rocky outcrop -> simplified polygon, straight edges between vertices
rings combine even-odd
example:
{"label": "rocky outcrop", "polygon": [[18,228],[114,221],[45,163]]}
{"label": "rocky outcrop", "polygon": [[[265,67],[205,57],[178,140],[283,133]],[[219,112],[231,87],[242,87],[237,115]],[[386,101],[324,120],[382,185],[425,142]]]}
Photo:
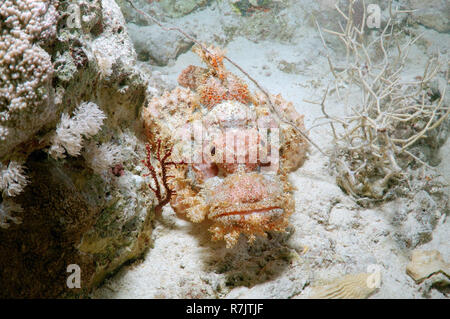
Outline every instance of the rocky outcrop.
{"label": "rocky outcrop", "polygon": [[[0,7],[1,22],[0,55],[3,80],[0,89],[0,163],[2,195],[0,202],[0,244],[0,296],[21,298],[36,297],[83,296],[102,281],[104,277],[128,260],[139,257],[150,244],[151,224],[153,213],[152,195],[148,194],[144,181],[140,176],[140,161],[145,155],[138,115],[147,95],[147,77],[135,66],[136,54],[126,30],[124,17],[114,0],[79,1],[75,2],[18,0],[4,2]],[[77,264],[81,271],[81,288],[69,289],[66,284],[69,264]],[[74,139],[79,144],[74,148],[69,145]],[[10,45],[16,49],[6,51]]]}
{"label": "rocky outcrop", "polygon": [[429,28],[431,28],[439,32],[450,32],[450,4],[448,1],[438,0],[423,1],[417,0],[408,0],[408,8],[415,11],[412,14],[414,20],[423,25]]}

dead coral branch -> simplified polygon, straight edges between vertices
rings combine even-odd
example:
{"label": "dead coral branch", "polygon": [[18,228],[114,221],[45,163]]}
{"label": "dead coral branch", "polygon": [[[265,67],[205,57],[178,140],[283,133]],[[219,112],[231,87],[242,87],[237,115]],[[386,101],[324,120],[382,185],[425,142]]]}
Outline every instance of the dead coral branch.
{"label": "dead coral branch", "polygon": [[429,166],[426,161],[413,153],[412,149],[421,139],[429,138],[446,119],[450,112],[449,106],[444,104],[448,82],[448,71],[445,78],[446,84],[443,90],[437,94],[432,93],[431,83],[439,73],[442,65],[441,58],[437,55],[430,58],[425,67],[423,74],[412,80],[406,80],[404,70],[410,48],[420,37],[413,38],[402,44],[403,31],[398,31],[392,16],[374,40],[364,30],[364,12],[363,25],[359,28],[353,21],[353,6],[356,1],[350,1],[346,15],[336,4],[336,8],[346,22],[340,31],[321,29],[316,21],[320,35],[328,53],[329,50],[323,36],[322,31],[337,37],[345,44],[346,54],[344,64],[339,66],[331,60],[330,53],[327,57],[331,72],[334,78],[333,89],[349,114],[345,117],[332,116],[325,109],[325,98],[332,90],[327,89],[320,105],[325,118],[330,125],[334,136],[334,157],[337,183],[348,192],[358,198],[385,199],[391,184],[404,179],[404,169],[413,162]]}

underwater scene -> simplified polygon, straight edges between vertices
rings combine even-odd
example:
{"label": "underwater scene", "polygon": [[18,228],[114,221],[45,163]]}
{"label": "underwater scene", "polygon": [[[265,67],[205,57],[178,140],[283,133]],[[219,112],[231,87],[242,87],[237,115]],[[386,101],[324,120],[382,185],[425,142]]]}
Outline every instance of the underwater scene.
{"label": "underwater scene", "polygon": [[450,1],[433,0],[139,0],[1,0],[0,9],[0,298],[176,299],[450,299],[450,63]]}

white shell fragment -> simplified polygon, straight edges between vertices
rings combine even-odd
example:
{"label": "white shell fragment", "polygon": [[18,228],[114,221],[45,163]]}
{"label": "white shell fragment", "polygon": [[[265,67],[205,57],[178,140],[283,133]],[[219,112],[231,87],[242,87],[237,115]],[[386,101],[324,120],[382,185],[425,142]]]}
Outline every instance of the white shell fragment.
{"label": "white shell fragment", "polygon": [[424,279],[428,278],[434,274],[441,273],[445,275],[450,278],[450,264],[445,262],[439,251],[435,250],[413,250],[411,258],[411,262],[407,265],[406,270],[407,274],[412,278],[418,283],[422,282]]}
{"label": "white shell fragment", "polygon": [[373,284],[372,276],[376,274],[370,273],[360,273],[358,274],[352,274],[344,276],[335,280],[330,284],[313,287],[309,297],[311,299],[365,299],[375,292],[379,285]]}

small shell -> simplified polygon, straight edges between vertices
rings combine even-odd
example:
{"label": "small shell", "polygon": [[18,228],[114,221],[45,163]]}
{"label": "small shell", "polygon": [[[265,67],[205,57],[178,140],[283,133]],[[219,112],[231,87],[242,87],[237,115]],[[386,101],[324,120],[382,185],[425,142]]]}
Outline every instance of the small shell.
{"label": "small shell", "polygon": [[330,284],[313,287],[311,292],[308,298],[315,299],[365,299],[369,297],[377,288],[376,286],[370,284],[370,277],[374,274],[368,273],[362,273],[356,274],[347,275],[343,277],[337,279]]}
{"label": "small shell", "polygon": [[425,279],[436,273],[442,273],[449,277],[450,277],[450,264],[445,262],[441,255],[439,251],[435,250],[414,250],[412,254],[411,261],[407,266],[406,269],[407,274],[411,277],[418,283],[422,282]]}

